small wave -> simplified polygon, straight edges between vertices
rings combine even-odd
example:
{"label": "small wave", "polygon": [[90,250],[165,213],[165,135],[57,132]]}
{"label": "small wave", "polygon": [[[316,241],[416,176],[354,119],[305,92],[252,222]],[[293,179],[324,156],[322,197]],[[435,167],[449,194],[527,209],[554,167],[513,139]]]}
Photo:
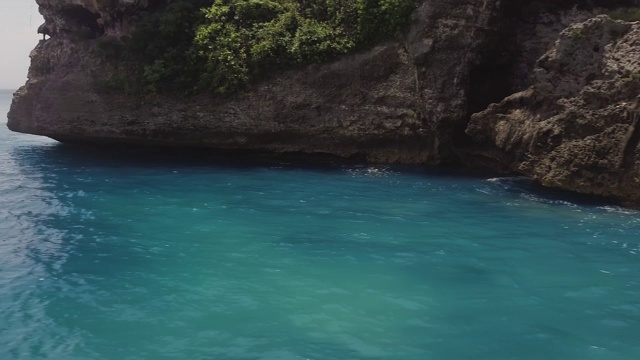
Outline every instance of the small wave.
{"label": "small wave", "polygon": [[497,177],[485,179],[482,186],[475,187],[475,190],[482,193],[490,195],[497,194],[528,194],[530,193],[529,189],[532,184],[532,180],[529,178],[521,176],[517,176],[513,177]]}
{"label": "small wave", "polygon": [[352,175],[360,175],[372,177],[381,177],[388,176],[394,172],[388,168],[390,167],[378,166],[368,166],[369,167],[351,169],[347,171]]}
{"label": "small wave", "polygon": [[514,176],[510,177],[499,177],[489,178],[484,181],[495,183],[501,183],[499,184],[507,183],[524,182],[522,181],[531,182],[531,179],[527,177],[523,176]]}
{"label": "small wave", "polygon": [[618,206],[607,205],[605,206],[599,206],[598,209],[604,210],[610,213],[624,214],[627,215],[635,215],[640,214],[640,211],[636,210],[623,208]]}
{"label": "small wave", "polygon": [[528,193],[522,193],[521,197],[528,200],[544,204],[547,204],[562,205],[570,207],[577,207],[578,205],[570,201],[566,200],[549,198],[538,196],[534,194]]}

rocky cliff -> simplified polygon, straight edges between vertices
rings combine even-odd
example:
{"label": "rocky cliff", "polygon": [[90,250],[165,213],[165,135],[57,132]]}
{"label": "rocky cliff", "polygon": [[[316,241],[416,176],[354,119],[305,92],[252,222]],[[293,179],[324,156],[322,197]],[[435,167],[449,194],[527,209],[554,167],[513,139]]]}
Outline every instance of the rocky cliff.
{"label": "rocky cliff", "polygon": [[552,49],[539,59],[535,68],[533,86],[524,91],[516,93],[472,116],[467,133],[480,143],[494,145],[493,151],[485,153],[497,155],[516,172],[530,176],[546,186],[563,188],[580,192],[621,198],[628,203],[640,202],[640,104],[640,22],[631,23],[613,20],[606,16],[600,16],[571,26],[563,31]]}
{"label": "rocky cliff", "polygon": [[[453,156],[451,144],[454,133],[463,131],[468,111],[471,69],[481,63],[500,29],[503,10],[499,1],[458,0],[445,2],[425,1],[418,10],[417,20],[405,41],[384,44],[366,52],[346,57],[335,62],[280,74],[248,87],[236,95],[223,98],[203,95],[186,98],[149,94],[137,96],[103,91],[104,84],[114,70],[100,57],[97,44],[100,39],[113,34],[123,36],[130,27],[128,14],[154,4],[148,2],[79,0],[69,1],[38,0],[53,37],[40,43],[31,55],[32,61],[28,83],[17,92],[9,117],[9,127],[13,130],[48,136],[62,141],[115,142],[201,146],[276,151],[316,152],[364,158],[369,161],[436,164]],[[89,31],[98,39],[78,39],[76,34]]]}
{"label": "rocky cliff", "polygon": [[637,118],[639,25],[592,17],[607,10],[597,6],[640,6],[638,0],[578,1],[424,0],[416,12],[414,24],[405,37],[330,63],[274,74],[230,96],[203,95],[180,97],[152,93],[130,94],[104,88],[116,70],[105,58],[99,44],[124,38],[134,30],[141,11],[161,11],[167,0],[37,0],[51,38],[40,42],[33,51],[28,83],[17,92],[8,117],[10,130],[48,136],[64,142],[145,144],[278,152],[324,153],[376,162],[424,164],[461,163],[530,175],[549,186],[626,198],[640,191],[635,179],[639,135],[634,131]]}

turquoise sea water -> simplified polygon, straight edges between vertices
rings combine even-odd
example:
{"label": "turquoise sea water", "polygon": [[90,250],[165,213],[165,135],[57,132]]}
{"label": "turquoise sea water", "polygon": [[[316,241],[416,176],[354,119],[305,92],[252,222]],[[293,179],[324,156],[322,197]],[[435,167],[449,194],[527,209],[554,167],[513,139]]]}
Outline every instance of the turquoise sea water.
{"label": "turquoise sea water", "polygon": [[[212,162],[177,156],[172,157],[93,154],[64,147],[50,140],[12,133],[0,126],[0,359],[405,359],[409,360],[508,359],[640,359],[640,213],[536,189],[527,180],[474,178],[415,171],[400,171],[381,166],[345,166],[302,167],[273,162],[235,165],[233,160]],[[0,114],[7,112],[11,94],[0,91]]]}

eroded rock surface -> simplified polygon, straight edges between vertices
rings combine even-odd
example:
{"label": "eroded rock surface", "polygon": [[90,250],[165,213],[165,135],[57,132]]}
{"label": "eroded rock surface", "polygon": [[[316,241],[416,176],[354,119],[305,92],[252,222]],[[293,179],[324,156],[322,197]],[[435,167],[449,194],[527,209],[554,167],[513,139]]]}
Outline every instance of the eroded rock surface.
{"label": "eroded rock surface", "polygon": [[405,38],[330,63],[277,74],[225,98],[203,95],[186,98],[159,94],[133,94],[105,89],[105,84],[118,73],[99,46],[131,34],[140,11],[160,11],[169,0],[37,0],[51,38],[40,42],[32,53],[27,84],[16,92],[7,123],[15,131],[48,136],[64,142],[180,146],[283,152],[325,153],[346,157],[355,156],[373,162],[425,164],[460,163],[526,174],[549,186],[622,199],[640,205],[638,107],[640,88],[640,24],[614,21],[606,17],[591,18],[604,11],[597,6],[640,6],[640,0],[537,0],[526,2],[491,0],[425,0],[416,12],[416,21]]}
{"label": "eroded rock surface", "polygon": [[640,204],[640,130],[637,125],[640,118],[640,23],[615,21],[606,16],[600,16],[571,26],[563,31],[554,47],[537,62],[533,86],[526,90],[512,95],[483,111],[472,116],[467,133],[480,143],[493,145],[493,151],[486,151],[486,155],[499,157],[515,171],[532,177],[544,185],[586,193],[615,197],[628,203]]}
{"label": "eroded rock surface", "polygon": [[[31,54],[32,62],[28,83],[17,92],[9,117],[9,126],[12,130],[48,136],[62,141],[109,142],[126,142],[140,144],[203,146],[215,148],[329,153],[341,156],[359,156],[374,162],[423,163],[435,164],[453,156],[451,141],[455,132],[464,130],[468,116],[468,95],[471,69],[481,62],[490,47],[487,43],[499,30],[502,7],[499,0],[484,0],[480,6],[476,0],[425,1],[417,12],[418,19],[405,40],[380,46],[365,53],[349,56],[330,64],[310,66],[304,69],[276,75],[227,98],[205,96],[182,98],[150,94],[135,96],[103,91],[104,84],[114,72],[100,57],[96,44],[117,29],[122,36],[128,28],[103,19],[114,18],[114,3],[117,9],[131,11],[146,6],[146,1],[38,0],[46,19],[56,29],[50,40],[41,42]],[[71,5],[82,8],[83,19],[95,18],[97,40],[78,40],[73,29],[92,29],[92,25],[78,24],[77,16],[64,11]]]}

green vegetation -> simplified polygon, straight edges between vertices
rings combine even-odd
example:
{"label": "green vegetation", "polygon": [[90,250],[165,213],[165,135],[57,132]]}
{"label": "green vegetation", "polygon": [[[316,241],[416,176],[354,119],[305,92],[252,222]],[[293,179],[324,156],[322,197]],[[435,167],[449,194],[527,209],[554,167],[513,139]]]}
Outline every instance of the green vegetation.
{"label": "green vegetation", "polygon": [[[362,49],[401,35],[405,31],[411,20],[411,15],[419,0],[182,0],[173,2],[161,11],[143,15],[132,37],[126,40],[120,60],[141,67],[138,72],[144,83],[147,91],[180,91],[184,93],[208,92],[227,94],[238,89],[248,82],[273,72],[314,63],[324,62],[355,50]],[[117,52],[109,48],[110,57]]]}
{"label": "green vegetation", "polygon": [[129,78],[123,75],[117,74],[112,76],[108,79],[104,85],[106,90],[128,93],[132,91],[133,87],[131,83]]}
{"label": "green vegetation", "polygon": [[578,39],[584,37],[583,30],[583,28],[577,27],[576,27],[572,29],[571,30],[569,33],[569,37],[571,37],[573,39]]}
{"label": "green vegetation", "polygon": [[631,22],[640,21],[640,7],[634,7],[630,8],[623,8],[617,9],[608,13],[610,17],[616,20],[621,20]]}
{"label": "green vegetation", "polygon": [[622,81],[626,83],[629,82],[637,80],[640,80],[640,72],[635,73],[629,74],[631,75],[627,77],[622,79]]}

